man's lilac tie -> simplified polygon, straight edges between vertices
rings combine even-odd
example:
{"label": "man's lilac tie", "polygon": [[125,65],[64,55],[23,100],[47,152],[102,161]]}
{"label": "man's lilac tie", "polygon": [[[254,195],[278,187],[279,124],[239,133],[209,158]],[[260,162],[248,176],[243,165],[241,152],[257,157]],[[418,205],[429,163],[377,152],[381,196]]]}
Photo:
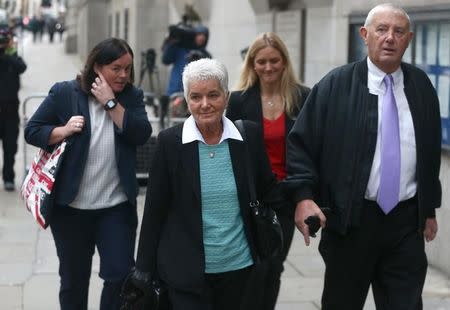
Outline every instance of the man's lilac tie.
{"label": "man's lilac tie", "polygon": [[387,214],[397,205],[399,198],[400,176],[400,149],[399,124],[397,108],[392,86],[393,82],[392,76],[388,73],[383,80],[386,86],[386,92],[383,99],[382,106],[381,131],[381,155],[380,178],[380,182],[377,199],[377,202],[380,206],[385,214]]}

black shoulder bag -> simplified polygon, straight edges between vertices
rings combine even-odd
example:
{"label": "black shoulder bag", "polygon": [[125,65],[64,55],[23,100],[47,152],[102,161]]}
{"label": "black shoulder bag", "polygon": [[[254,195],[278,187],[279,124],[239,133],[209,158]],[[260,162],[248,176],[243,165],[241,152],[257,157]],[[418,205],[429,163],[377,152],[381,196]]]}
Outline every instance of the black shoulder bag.
{"label": "black shoulder bag", "polygon": [[274,210],[270,207],[264,204],[257,199],[255,187],[253,171],[252,170],[247,138],[243,121],[241,120],[236,120],[235,124],[244,139],[245,149],[245,158],[247,170],[246,173],[247,175],[250,199],[249,205],[251,210],[251,215],[253,223],[253,237],[260,260],[266,260],[280,255],[283,247],[283,235],[280,223]]}

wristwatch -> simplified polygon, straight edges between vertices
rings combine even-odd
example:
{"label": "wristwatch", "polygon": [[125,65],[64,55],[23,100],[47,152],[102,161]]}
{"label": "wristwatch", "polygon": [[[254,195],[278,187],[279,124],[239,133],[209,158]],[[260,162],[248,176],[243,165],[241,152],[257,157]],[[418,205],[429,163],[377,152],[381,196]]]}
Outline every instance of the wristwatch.
{"label": "wristwatch", "polygon": [[104,110],[108,111],[116,107],[119,102],[118,103],[117,99],[113,98],[113,99],[108,100],[104,106]]}

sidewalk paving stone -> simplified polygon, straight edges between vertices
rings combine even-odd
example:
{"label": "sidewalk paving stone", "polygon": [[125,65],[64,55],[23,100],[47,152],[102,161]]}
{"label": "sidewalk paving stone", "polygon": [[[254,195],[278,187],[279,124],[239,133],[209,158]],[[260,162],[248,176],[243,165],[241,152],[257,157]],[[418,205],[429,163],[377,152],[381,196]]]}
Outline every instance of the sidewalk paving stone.
{"label": "sidewalk paving stone", "polygon": [[[59,277],[57,273],[54,272],[49,274],[41,274],[33,276],[24,286],[24,309],[29,310],[58,310],[59,308],[58,296],[59,286]],[[97,273],[92,273],[89,290],[88,310],[93,310],[98,309],[100,298],[101,289],[103,284]]]}

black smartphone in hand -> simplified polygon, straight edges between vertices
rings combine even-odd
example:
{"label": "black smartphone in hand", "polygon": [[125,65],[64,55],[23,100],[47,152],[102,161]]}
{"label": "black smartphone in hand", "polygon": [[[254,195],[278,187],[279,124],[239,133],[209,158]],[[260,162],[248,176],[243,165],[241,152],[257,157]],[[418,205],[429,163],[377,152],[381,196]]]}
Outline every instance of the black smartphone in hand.
{"label": "black smartphone in hand", "polygon": [[[315,239],[317,231],[320,229],[320,218],[317,216],[308,216],[310,217],[306,218],[304,222],[308,225],[310,237],[314,237]],[[330,212],[330,208],[321,208],[321,210],[324,214],[326,218]]]}
{"label": "black smartphone in hand", "polygon": [[310,217],[306,218],[304,222],[308,225],[309,229],[309,233],[310,237],[316,237],[316,234],[320,227],[320,218],[317,216],[308,216]]}

